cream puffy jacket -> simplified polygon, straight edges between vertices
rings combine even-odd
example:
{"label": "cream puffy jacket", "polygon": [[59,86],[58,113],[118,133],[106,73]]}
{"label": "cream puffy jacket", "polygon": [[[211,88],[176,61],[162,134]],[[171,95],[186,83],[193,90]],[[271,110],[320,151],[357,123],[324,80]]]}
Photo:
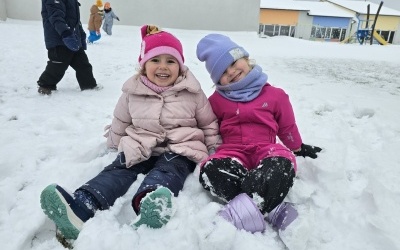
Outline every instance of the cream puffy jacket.
{"label": "cream puffy jacket", "polygon": [[123,92],[115,108],[113,121],[107,132],[107,145],[111,148],[117,148],[125,154],[127,167],[130,167],[155,155],[159,155],[165,152],[170,151],[187,157],[194,162],[198,163],[206,159],[209,151],[213,151],[219,144],[219,134],[217,118],[213,112],[211,106],[198,81],[191,72],[187,69],[184,76],[179,77],[173,87],[159,94],[156,93],[141,82],[139,74],[127,79],[122,88]]}

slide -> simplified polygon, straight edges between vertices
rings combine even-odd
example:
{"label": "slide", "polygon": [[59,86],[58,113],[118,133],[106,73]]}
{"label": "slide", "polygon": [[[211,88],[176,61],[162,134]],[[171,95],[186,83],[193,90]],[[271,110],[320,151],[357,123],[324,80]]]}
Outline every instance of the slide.
{"label": "slide", "polygon": [[376,30],[374,30],[373,35],[374,38],[382,45],[386,45],[389,43],[387,42],[378,34]]}

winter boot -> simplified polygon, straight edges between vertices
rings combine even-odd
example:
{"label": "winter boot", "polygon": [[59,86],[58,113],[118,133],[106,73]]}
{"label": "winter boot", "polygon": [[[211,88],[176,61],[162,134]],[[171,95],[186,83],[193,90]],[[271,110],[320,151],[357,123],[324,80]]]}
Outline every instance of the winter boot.
{"label": "winter boot", "polygon": [[85,222],[95,215],[91,210],[90,210],[82,203],[80,201],[76,200],[67,192],[61,187],[55,184],[51,184],[44,189],[41,194],[40,199],[41,206],[45,214],[55,223],[57,228],[66,239],[73,239],[75,240],[78,236]]}
{"label": "winter boot", "polygon": [[38,93],[44,95],[51,95],[52,92],[56,91],[56,88],[51,88],[39,86],[38,89]]}
{"label": "winter boot", "polygon": [[297,211],[290,203],[286,202],[282,202],[269,213],[268,212],[267,221],[271,223],[271,225],[279,230],[285,230],[287,226],[291,223],[298,217],[298,213]]}
{"label": "winter boot", "polygon": [[289,249],[301,250],[306,248],[306,244],[309,238],[312,222],[312,218],[305,218],[303,213],[303,217],[299,217],[299,214],[292,204],[287,202],[283,202],[272,210],[267,216],[267,220],[274,228],[278,229],[278,233],[281,239],[284,243]]}
{"label": "winter boot", "polygon": [[266,224],[263,216],[258,208],[252,199],[245,193],[241,193],[229,202],[218,214],[225,219],[233,224],[236,228],[245,230],[253,233],[257,232],[261,232],[265,230]]}
{"label": "winter boot", "polygon": [[160,187],[155,190],[149,193],[141,200],[140,205],[140,213],[132,224],[132,227],[136,229],[142,225],[146,225],[151,228],[160,228],[168,222],[173,215],[175,211],[173,207],[172,200],[172,192],[168,188],[164,187]]}
{"label": "winter boot", "polygon": [[81,89],[81,91],[90,90],[100,91],[101,90],[104,88],[102,85],[96,85],[95,87],[89,88]]}

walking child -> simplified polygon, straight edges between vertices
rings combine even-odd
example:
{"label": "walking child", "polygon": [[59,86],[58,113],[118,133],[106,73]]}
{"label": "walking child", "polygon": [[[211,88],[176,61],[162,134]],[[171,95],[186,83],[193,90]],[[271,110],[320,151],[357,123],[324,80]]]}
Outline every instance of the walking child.
{"label": "walking child", "polygon": [[102,29],[109,35],[112,35],[113,20],[115,19],[119,21],[121,21],[120,20],[113,11],[109,2],[106,2],[104,5],[104,12]]}
{"label": "walking child", "polygon": [[90,10],[90,14],[88,24],[89,36],[87,40],[88,40],[88,43],[92,44],[93,42],[98,40],[101,38],[101,34],[100,30],[102,23],[102,17],[99,13],[99,9],[97,5],[95,4],[91,6]]}
{"label": "walking child", "polygon": [[55,224],[66,239],[77,239],[84,223],[95,215],[96,211],[109,209],[114,203],[116,199],[124,195],[140,174],[146,175],[132,200],[132,207],[138,215],[131,225],[135,228],[146,225],[152,228],[160,228],[168,222],[175,210],[172,196],[177,196],[182,189],[187,176],[194,171],[196,165],[208,157],[208,152],[213,150],[219,139],[218,123],[210,104],[198,81],[185,65],[181,42],[173,35],[154,26],[145,25],[141,29],[142,38],[141,51],[139,56],[140,72],[131,77],[123,84],[122,93],[115,107],[113,120],[107,131],[107,145],[111,148],[118,148],[119,153],[116,159],[100,173],[70,194],[61,185],[51,184],[41,192],[41,205],[45,213]]}
{"label": "walking child", "polygon": [[76,73],[76,78],[82,91],[94,89],[95,90],[99,88],[93,74],[93,70],[85,51],[87,49],[86,36],[80,21],[80,12],[79,8],[80,4],[77,0],[61,0],[56,2],[48,0],[42,0],[42,9],[41,13],[44,32],[44,38],[48,56],[47,66],[37,81],[38,87],[38,92],[43,95],[48,95],[57,90],[57,85],[62,79],[68,67],[72,67]]}
{"label": "walking child", "polygon": [[[307,145],[303,143],[295,119],[294,113],[288,96],[282,89],[272,86],[267,82],[268,78],[259,65],[250,62],[248,52],[242,47],[233,42],[230,38],[219,34],[209,34],[200,40],[197,46],[197,56],[199,60],[203,61],[216,87],[216,91],[208,98],[218,119],[223,144],[201,166],[199,180],[203,187],[222,200],[228,203],[219,213],[222,217],[231,222],[238,228],[253,232],[263,232],[266,226],[264,218],[281,232],[285,230],[298,216],[296,209],[292,204],[283,201],[293,184],[297,166],[295,156],[317,158],[317,154],[322,148]],[[276,136],[283,144],[277,143]]]}

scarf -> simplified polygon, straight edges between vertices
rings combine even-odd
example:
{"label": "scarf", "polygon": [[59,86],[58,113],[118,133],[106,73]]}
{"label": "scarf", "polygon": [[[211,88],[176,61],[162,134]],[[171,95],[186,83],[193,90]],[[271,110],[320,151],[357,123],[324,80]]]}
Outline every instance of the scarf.
{"label": "scarf", "polygon": [[140,77],[143,84],[158,94],[159,94],[172,87],[173,85],[168,86],[164,87],[161,87],[157,85],[152,82],[145,76],[141,75]]}
{"label": "scarf", "polygon": [[224,97],[232,101],[239,102],[247,102],[252,100],[256,98],[259,94],[264,85],[267,83],[268,77],[265,73],[262,72],[262,68],[258,65],[255,65],[251,71],[242,79],[240,81],[236,82],[226,85],[221,85],[220,83],[216,84],[216,90]]}

